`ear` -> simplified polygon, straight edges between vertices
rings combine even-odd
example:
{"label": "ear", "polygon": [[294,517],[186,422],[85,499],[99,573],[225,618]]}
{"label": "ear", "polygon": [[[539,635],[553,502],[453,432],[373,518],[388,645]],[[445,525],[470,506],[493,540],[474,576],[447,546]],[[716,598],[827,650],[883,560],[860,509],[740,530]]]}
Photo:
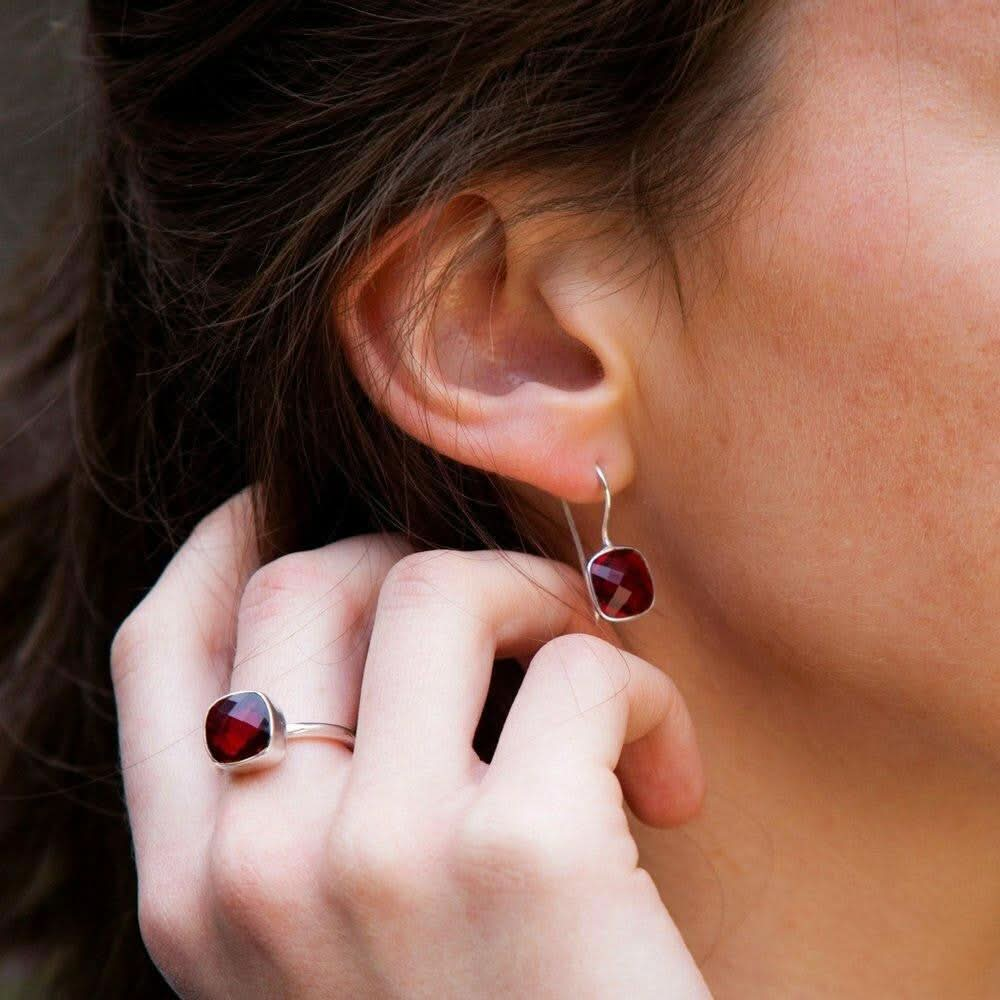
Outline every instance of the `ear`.
{"label": "ear", "polygon": [[587,253],[586,237],[556,218],[524,215],[523,206],[509,191],[475,189],[406,218],[378,242],[338,295],[339,332],[353,371],[376,406],[408,434],[457,461],[528,484],[571,502],[592,503],[604,497],[594,466],[599,462],[614,493],[626,487],[634,475],[634,453],[627,420],[635,385],[625,324],[615,310],[614,293]]}

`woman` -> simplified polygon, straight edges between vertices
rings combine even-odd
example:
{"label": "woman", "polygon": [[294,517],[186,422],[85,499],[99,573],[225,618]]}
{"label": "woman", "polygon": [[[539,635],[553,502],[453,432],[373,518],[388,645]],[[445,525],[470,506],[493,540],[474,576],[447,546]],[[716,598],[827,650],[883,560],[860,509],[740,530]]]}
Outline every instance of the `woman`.
{"label": "woman", "polygon": [[90,2],[87,27],[97,151],[67,237],[10,330],[4,388],[2,545],[4,773],[2,938],[58,996],[177,994],[188,997],[1000,997],[998,513],[1000,28],[995,4],[818,0],[593,3]]}

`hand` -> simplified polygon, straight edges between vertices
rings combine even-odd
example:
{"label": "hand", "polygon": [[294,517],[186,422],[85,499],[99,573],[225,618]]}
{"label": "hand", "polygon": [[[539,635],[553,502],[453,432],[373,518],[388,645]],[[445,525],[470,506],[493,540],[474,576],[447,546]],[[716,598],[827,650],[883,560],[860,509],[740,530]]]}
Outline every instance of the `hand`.
{"label": "hand", "polygon": [[[615,998],[705,998],[709,992],[638,857],[623,808],[623,790],[641,818],[664,825],[691,817],[701,798],[701,771],[690,720],[678,692],[660,670],[611,644],[593,621],[580,573],[558,562],[514,552],[414,552],[396,535],[362,535],[257,567],[246,491],[204,519],[115,637],[112,658],[127,803],[135,841],[141,933],[153,959],[176,991],[184,997]],[[202,721],[212,700],[235,689],[261,689],[294,721],[332,721],[358,729],[355,750],[328,740],[295,740],[277,768],[245,774],[222,773],[213,766],[204,747]],[[489,766],[471,748],[495,656],[531,662]]]}

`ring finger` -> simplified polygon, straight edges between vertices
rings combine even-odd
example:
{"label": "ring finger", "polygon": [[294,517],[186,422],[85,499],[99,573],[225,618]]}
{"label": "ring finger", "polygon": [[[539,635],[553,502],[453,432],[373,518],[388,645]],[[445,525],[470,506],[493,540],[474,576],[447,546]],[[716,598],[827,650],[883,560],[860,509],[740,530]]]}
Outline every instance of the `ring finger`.
{"label": "ring finger", "polygon": [[[282,711],[289,725],[302,722],[327,722],[354,729],[373,609],[382,582],[392,565],[411,550],[399,535],[370,534],[352,537],[318,549],[289,554],[259,568],[248,581],[239,604],[234,662],[229,691],[260,690]],[[276,785],[301,798],[303,786],[309,786],[309,802],[336,797],[338,761],[349,752],[343,744],[326,738],[296,739],[279,767],[238,777],[237,810],[267,807],[269,811],[281,808],[274,798]]]}

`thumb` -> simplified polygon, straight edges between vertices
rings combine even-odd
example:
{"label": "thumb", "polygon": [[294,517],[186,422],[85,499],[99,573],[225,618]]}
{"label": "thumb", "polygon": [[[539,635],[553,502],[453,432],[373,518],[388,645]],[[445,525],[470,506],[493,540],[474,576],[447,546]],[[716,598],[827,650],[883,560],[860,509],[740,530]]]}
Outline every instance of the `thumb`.
{"label": "thumb", "polygon": [[705,778],[692,720],[682,695],[666,674],[653,667],[654,677],[647,676],[649,703],[644,707],[659,720],[650,728],[642,727],[642,734],[630,740],[628,734],[615,772],[621,784],[626,801],[637,817],[646,824],[659,827],[679,825],[692,819],[700,810],[705,795]]}

